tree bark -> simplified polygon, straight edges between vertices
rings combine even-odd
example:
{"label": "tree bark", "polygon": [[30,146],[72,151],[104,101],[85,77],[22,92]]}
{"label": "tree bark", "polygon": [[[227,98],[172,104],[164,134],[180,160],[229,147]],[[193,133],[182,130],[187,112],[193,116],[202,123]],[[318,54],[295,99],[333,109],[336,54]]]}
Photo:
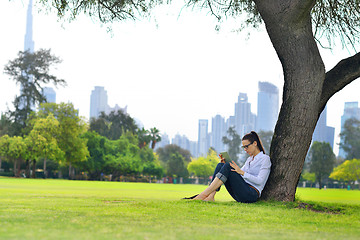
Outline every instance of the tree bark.
{"label": "tree bark", "polygon": [[36,160],[33,160],[32,163],[32,176],[30,177],[35,178],[36,178],[36,171],[35,173],[36,169]]}
{"label": "tree bark", "polygon": [[320,112],[320,98],[325,77],[325,68],[312,33],[312,27],[310,13],[312,1],[306,1],[302,0],[285,2],[281,1],[258,1],[258,9],[264,20],[268,34],[282,64],[284,73],[284,79],[283,100],[271,145],[270,154],[272,165],[272,169],[266,186],[262,194],[263,199],[272,199],[284,201],[293,201],[295,198],[296,187],[302,170],[305,159]]}
{"label": "tree bark", "polygon": [[46,164],[46,162],[47,160],[45,156],[44,161],[43,167],[44,175],[45,180],[47,177]]}

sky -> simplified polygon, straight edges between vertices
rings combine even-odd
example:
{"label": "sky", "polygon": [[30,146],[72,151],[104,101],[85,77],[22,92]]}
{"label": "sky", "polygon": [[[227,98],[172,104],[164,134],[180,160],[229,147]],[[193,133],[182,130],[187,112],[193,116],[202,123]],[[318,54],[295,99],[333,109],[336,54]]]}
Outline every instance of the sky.
{"label": "sky", "polygon": [[[88,119],[90,108],[90,95],[95,86],[104,86],[107,91],[109,104],[111,108],[117,103],[121,108],[126,106],[130,116],[141,121],[146,129],[155,127],[172,138],[177,134],[185,135],[191,140],[196,141],[198,132],[198,119],[209,119],[209,131],[211,131],[211,118],[218,114],[227,118],[234,114],[234,106],[240,91],[248,94],[253,113],[257,113],[257,103],[258,81],[266,81],[274,84],[279,88],[281,101],[283,82],[282,67],[263,26],[257,29],[249,28],[239,31],[242,23],[240,19],[226,19],[220,25],[220,30],[216,31],[217,20],[205,10],[182,9],[182,2],[178,0],[176,5],[158,7],[149,18],[106,25],[87,16],[81,16],[71,22],[58,19],[55,12],[46,13],[35,5],[33,9],[33,37],[35,44],[35,51],[41,48],[50,49],[52,53],[64,60],[51,72],[67,82],[67,86],[55,88],[58,102],[72,102],[81,115]],[[16,58],[18,52],[24,50],[24,41],[28,0],[0,1],[0,65],[2,69],[9,61]],[[331,98],[327,106],[327,125],[335,127],[335,139],[334,150],[337,155],[341,120],[345,102],[360,101],[360,81],[356,80]],[[4,112],[11,107],[15,96],[19,93],[19,87],[0,70],[0,112]],[[332,50],[320,49],[327,71],[342,59],[350,56],[354,53],[339,46]],[[110,25],[113,31],[107,31]]]}

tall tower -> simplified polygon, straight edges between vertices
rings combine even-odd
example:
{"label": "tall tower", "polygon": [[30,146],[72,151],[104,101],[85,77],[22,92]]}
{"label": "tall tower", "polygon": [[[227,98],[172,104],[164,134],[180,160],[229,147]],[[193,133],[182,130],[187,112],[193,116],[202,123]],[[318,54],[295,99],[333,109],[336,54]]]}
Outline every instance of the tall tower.
{"label": "tall tower", "polygon": [[222,139],[225,135],[226,137],[226,130],[225,119],[220,115],[216,115],[216,116],[212,118],[212,123],[211,142],[211,147],[212,147],[218,152],[224,151],[224,145],[222,141]]}
{"label": "tall tower", "polygon": [[[24,41],[24,52],[27,51],[30,53],[33,53],[34,51],[33,31],[33,24],[32,5],[32,0],[29,0],[28,8],[27,12],[26,25],[26,31]],[[30,75],[27,76],[25,72],[22,72],[22,76],[28,77],[30,83],[31,82],[33,81],[33,77],[34,76]],[[25,102],[23,101],[21,101],[19,106],[21,109],[25,107]],[[34,112],[35,111],[35,107],[32,103],[31,108]],[[23,92],[23,87],[21,84],[20,88],[20,92]]]}
{"label": "tall tower", "polygon": [[108,104],[108,100],[107,91],[101,86],[95,86],[95,89],[93,90],[92,91],[90,99],[90,119],[94,117],[96,118],[101,114],[99,113],[103,112],[107,113],[109,108]]}
{"label": "tall tower", "polygon": [[257,122],[256,127],[257,131],[274,131],[275,125],[278,117],[279,105],[279,92],[278,88],[274,85],[268,82],[259,82],[258,86],[259,88],[258,96],[257,115]]}
{"label": "tall tower", "polygon": [[208,147],[208,120],[206,119],[201,119],[199,120],[198,135],[198,155],[202,156],[206,156],[207,155]]}
{"label": "tall tower", "polygon": [[24,42],[24,51],[28,51],[31,53],[35,52],[34,51],[33,31],[33,24],[32,5],[32,0],[29,0],[28,8],[27,13],[26,28],[26,32]]}
{"label": "tall tower", "polygon": [[251,111],[251,103],[248,102],[248,97],[246,93],[239,93],[238,100],[237,104],[236,102],[235,105],[235,128],[237,133],[241,136],[249,132],[255,128],[255,116]]}

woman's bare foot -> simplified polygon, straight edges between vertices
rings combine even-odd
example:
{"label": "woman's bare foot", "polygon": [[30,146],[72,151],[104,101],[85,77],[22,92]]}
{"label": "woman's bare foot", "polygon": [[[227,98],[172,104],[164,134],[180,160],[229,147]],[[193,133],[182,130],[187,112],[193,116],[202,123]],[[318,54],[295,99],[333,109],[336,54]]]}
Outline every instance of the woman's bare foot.
{"label": "woman's bare foot", "polygon": [[212,193],[210,195],[204,199],[204,201],[213,201],[214,203],[215,199],[215,197],[214,199],[216,192],[216,191]]}

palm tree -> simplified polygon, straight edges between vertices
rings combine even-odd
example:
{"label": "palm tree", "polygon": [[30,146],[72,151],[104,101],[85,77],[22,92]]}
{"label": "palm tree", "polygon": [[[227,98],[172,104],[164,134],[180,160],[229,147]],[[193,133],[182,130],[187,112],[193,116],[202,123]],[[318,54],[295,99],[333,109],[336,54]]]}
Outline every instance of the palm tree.
{"label": "palm tree", "polygon": [[160,131],[158,129],[154,127],[155,128],[151,128],[150,131],[151,143],[152,141],[151,145],[151,148],[154,149],[157,142],[161,141]]}

